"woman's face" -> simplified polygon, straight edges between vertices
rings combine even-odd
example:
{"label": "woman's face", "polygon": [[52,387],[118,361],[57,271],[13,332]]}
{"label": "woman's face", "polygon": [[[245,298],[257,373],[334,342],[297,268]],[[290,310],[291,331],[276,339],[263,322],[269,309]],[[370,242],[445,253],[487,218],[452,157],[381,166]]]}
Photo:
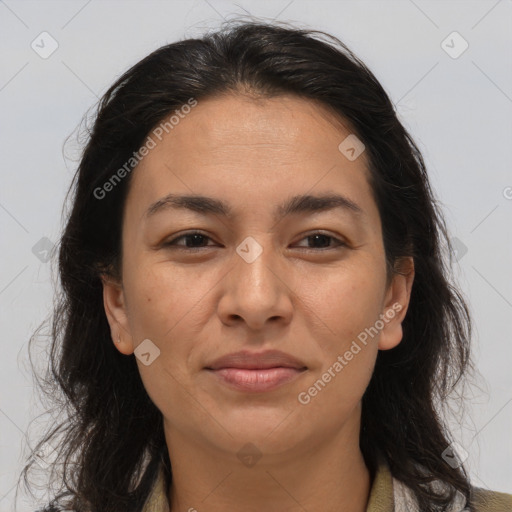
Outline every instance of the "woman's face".
{"label": "woman's face", "polygon": [[[402,340],[401,321],[406,312],[412,277],[396,276],[388,283],[379,213],[369,185],[366,154],[345,128],[317,104],[289,95],[258,101],[242,95],[230,95],[201,101],[170,128],[149,134],[156,143],[134,171],[125,206],[122,234],[122,287],[104,280],[105,307],[114,339],[120,334],[119,351],[127,355],[135,352],[140,374],[148,394],[162,413],[167,435],[186,437],[218,451],[233,454],[249,441],[266,453],[283,453],[301,446],[312,447],[345,428],[359,435],[360,401],[369,382],[378,351],[394,347]],[[213,369],[216,358],[246,350],[248,362],[260,363],[255,356],[269,350],[279,350],[296,359],[295,368],[275,369],[287,361],[269,358],[257,369]],[[182,201],[181,206],[161,201],[169,195],[209,198]],[[339,196],[338,201],[305,200],[303,196]],[[240,368],[244,363],[235,359],[230,366]],[[184,236],[197,231],[201,236]]]}

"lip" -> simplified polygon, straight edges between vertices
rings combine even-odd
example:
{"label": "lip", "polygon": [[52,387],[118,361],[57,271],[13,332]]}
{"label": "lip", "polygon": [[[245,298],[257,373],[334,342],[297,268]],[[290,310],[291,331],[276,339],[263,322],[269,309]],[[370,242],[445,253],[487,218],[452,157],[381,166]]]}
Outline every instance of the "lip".
{"label": "lip", "polygon": [[298,359],[290,355],[278,350],[269,350],[262,352],[251,352],[246,350],[225,355],[215,360],[205,368],[211,370],[218,370],[226,368],[231,368],[253,370],[261,370],[281,367],[299,370],[306,369],[306,365]]}
{"label": "lip", "polygon": [[269,350],[262,352],[241,351],[222,356],[205,368],[223,383],[239,391],[252,392],[262,392],[274,390],[295,379],[307,369],[306,365],[297,358],[278,350]]}
{"label": "lip", "polygon": [[290,382],[303,373],[306,369],[300,369],[288,367],[277,367],[262,369],[256,369],[234,368],[231,367],[214,370],[206,369],[222,382],[230,387],[239,391],[258,393],[272,391]]}

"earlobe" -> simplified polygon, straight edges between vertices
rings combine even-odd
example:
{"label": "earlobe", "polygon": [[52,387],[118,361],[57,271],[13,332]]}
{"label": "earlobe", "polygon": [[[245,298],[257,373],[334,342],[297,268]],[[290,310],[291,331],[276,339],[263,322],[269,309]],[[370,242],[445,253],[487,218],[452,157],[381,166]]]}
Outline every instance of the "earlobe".
{"label": "earlobe", "polygon": [[405,258],[400,261],[400,266],[397,272],[393,277],[385,298],[383,314],[384,318],[384,326],[380,334],[378,346],[379,350],[388,350],[395,347],[401,342],[403,335],[402,323],[408,310],[414,277],[414,262],[412,258]]}
{"label": "earlobe", "polygon": [[110,327],[112,340],[115,341],[115,347],[122,353],[126,355],[131,355],[134,351],[132,339],[130,332],[127,313],[126,306],[122,284],[117,281],[110,276],[103,274],[101,278],[103,286],[103,300],[105,313]]}

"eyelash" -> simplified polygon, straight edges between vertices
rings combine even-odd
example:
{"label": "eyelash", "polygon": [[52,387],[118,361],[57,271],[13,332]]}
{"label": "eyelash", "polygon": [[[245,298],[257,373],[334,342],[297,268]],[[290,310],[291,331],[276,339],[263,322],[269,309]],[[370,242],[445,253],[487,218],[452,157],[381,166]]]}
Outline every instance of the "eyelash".
{"label": "eyelash", "polygon": [[[194,236],[195,235],[199,235],[208,240],[212,240],[210,237],[201,232],[197,231],[193,231],[181,235],[167,242],[164,242],[163,247],[171,247],[191,252],[195,252],[200,251],[207,248],[212,246],[198,247],[193,247],[179,246],[175,244],[179,240]],[[301,241],[305,239],[319,235],[334,240],[337,244],[338,247],[345,247],[348,245],[338,238],[328,234],[320,232],[314,232],[302,238]],[[336,247],[329,248],[319,248],[321,249],[309,248],[311,249],[306,248],[306,251],[311,251],[315,252],[331,250],[336,249]]]}

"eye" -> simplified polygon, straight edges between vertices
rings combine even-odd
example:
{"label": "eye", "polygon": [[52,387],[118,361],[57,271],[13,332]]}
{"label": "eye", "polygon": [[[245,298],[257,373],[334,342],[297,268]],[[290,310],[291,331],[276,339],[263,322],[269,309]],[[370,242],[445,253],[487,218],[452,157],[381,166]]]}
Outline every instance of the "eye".
{"label": "eye", "polygon": [[[163,244],[164,247],[174,247],[185,250],[191,251],[195,251],[212,246],[205,245],[208,240],[212,240],[210,237],[198,231],[185,233]],[[315,232],[301,239],[318,246],[309,249],[316,251],[320,250],[333,249],[342,246],[346,246],[347,244],[338,238],[331,235],[320,232]],[[330,241],[335,241],[335,247],[330,247]],[[185,244],[176,243],[181,240],[185,240]],[[319,244],[322,247],[318,247]]]}
{"label": "eye", "polygon": [[[200,232],[194,231],[195,232],[186,233],[175,238],[163,244],[164,247],[171,246],[175,246],[181,249],[190,250],[194,251],[203,248],[202,242],[206,240],[211,240],[211,238],[204,234]],[[189,243],[185,243],[185,245],[175,243],[181,239],[188,241],[192,241]]]}
{"label": "eye", "polygon": [[323,247],[316,247],[312,250],[322,250],[335,249],[336,247],[326,247],[326,245],[329,246],[329,240],[334,241],[337,247],[346,246],[347,244],[338,238],[328,234],[320,232],[316,232],[310,234],[301,240],[307,240],[311,243],[320,245]]}

